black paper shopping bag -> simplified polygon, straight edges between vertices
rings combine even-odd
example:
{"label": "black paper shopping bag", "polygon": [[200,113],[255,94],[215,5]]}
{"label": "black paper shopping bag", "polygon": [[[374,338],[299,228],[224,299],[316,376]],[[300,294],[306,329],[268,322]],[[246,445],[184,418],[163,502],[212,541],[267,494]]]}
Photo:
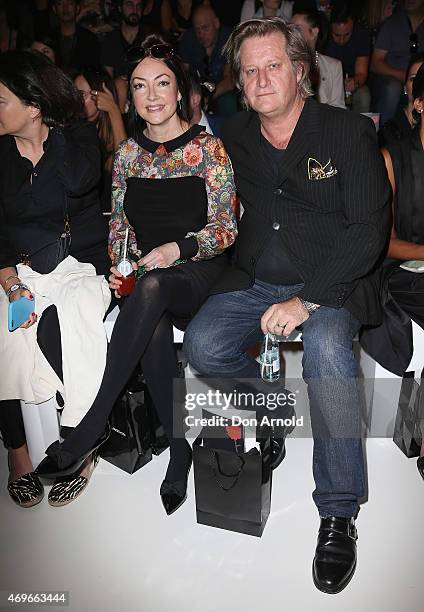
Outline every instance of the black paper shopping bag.
{"label": "black paper shopping bag", "polygon": [[269,438],[260,443],[260,448],[253,448],[247,452],[239,453],[204,446],[202,439],[196,440],[193,447],[193,457],[197,521],[202,524],[261,537],[270,511],[272,479],[271,460],[271,442]]}
{"label": "black paper shopping bag", "polygon": [[109,438],[101,448],[101,457],[128,473],[132,474],[152,460],[151,437],[151,418],[152,404],[142,374],[139,370],[134,375],[126,389],[116,403],[110,416],[111,433]]}

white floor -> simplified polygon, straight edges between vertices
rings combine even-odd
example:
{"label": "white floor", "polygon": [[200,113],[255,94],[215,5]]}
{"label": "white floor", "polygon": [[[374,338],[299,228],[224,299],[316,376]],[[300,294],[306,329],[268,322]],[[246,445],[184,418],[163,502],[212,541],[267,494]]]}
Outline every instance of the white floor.
{"label": "white floor", "polygon": [[[369,501],[363,505],[358,520],[358,568],[350,585],[339,595],[326,595],[316,590],[311,579],[311,564],[315,546],[318,518],[311,497],[313,486],[311,474],[311,440],[293,439],[287,442],[287,458],[274,476],[272,511],[261,539],[196,525],[193,484],[190,480],[189,500],[172,516],[167,518],[161,504],[158,491],[167,463],[167,452],[130,477],[101,460],[86,493],[69,506],[59,509],[49,507],[46,497],[39,506],[26,510],[16,507],[9,498],[5,487],[7,475],[5,451],[0,449],[0,591],[69,590],[71,606],[62,609],[80,612],[261,612],[266,609],[287,612],[312,610],[316,612],[394,612],[424,609],[423,535],[424,483],[419,477],[414,460],[407,460],[389,439],[368,440]],[[20,609],[46,610],[38,607],[25,608]]]}

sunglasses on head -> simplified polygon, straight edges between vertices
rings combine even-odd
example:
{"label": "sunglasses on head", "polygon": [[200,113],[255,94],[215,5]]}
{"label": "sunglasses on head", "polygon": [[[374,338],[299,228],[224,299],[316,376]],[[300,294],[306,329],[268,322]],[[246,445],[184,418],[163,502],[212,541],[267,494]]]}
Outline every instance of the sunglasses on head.
{"label": "sunglasses on head", "polygon": [[414,54],[418,52],[419,48],[418,37],[417,33],[411,33],[409,37],[410,49],[410,54]]}
{"label": "sunglasses on head", "polygon": [[139,62],[146,57],[150,57],[161,60],[170,58],[175,56],[174,50],[171,45],[164,43],[162,44],[157,44],[150,46],[152,47],[145,48],[141,46],[138,46],[130,48],[127,53],[127,59],[129,63]]}

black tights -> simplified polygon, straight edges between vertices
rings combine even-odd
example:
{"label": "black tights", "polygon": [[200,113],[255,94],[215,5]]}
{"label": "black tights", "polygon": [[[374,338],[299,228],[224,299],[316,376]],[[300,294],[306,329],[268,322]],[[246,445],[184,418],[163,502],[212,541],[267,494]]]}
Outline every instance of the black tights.
{"label": "black tights", "polygon": [[172,318],[188,318],[199,306],[197,292],[193,290],[191,277],[184,272],[183,266],[152,271],[138,281],[133,292],[125,304],[115,324],[109,348],[104,376],[97,396],[90,409],[76,428],[69,434],[61,445],[60,454],[51,452],[62,467],[66,467],[82,454],[89,451],[104,431],[110,412],[136,366],[141,359],[145,378],[159,416],[170,442],[171,459],[166,478],[172,481],[179,480],[185,476],[189,454],[189,446],[185,439],[174,434],[173,421],[173,379],[178,376],[176,355],[173,341]]}

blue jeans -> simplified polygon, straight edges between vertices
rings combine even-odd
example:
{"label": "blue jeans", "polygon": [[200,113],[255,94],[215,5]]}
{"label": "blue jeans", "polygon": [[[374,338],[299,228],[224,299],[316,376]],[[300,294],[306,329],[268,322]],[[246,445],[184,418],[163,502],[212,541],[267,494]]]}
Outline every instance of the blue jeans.
{"label": "blue jeans", "polygon": [[[307,383],[314,440],[313,471],[316,487],[312,497],[322,517],[334,516],[349,517],[356,515],[359,507],[358,500],[364,495],[364,465],[362,445],[360,434],[360,402],[356,379],[358,367],[352,348],[352,342],[361,324],[344,308],[338,309],[321,306],[301,327],[304,348],[303,365],[303,377]],[[279,286],[257,281],[250,289],[215,295],[209,298],[188,326],[184,339],[184,349],[189,362],[201,375],[213,378],[256,378],[260,376],[259,364],[245,350],[263,337],[260,327],[260,317],[273,304],[285,301],[297,293],[303,285]]]}
{"label": "blue jeans", "polygon": [[380,113],[380,126],[382,126],[395,115],[399,105],[403,89],[403,84],[398,80],[393,77],[382,75],[373,75],[372,82],[375,112]]}

